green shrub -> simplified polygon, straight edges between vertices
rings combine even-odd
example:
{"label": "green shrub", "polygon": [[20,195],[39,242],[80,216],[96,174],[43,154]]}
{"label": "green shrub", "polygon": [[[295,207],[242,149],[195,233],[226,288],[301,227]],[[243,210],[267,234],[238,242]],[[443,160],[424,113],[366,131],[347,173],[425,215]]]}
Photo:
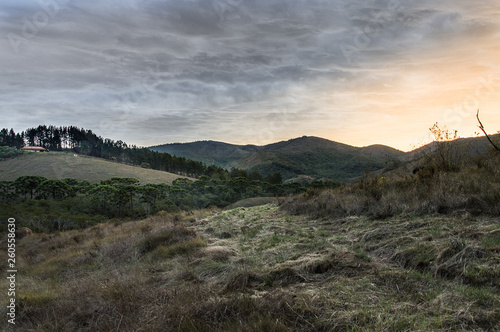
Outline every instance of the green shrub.
{"label": "green shrub", "polygon": [[14,158],[22,154],[23,152],[12,147],[4,146],[0,146],[0,160],[4,160]]}

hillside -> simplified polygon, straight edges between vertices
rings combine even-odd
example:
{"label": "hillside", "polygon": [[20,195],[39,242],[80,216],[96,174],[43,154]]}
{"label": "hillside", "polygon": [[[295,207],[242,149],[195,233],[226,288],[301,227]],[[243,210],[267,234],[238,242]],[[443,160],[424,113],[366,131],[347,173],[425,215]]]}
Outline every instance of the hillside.
{"label": "hillside", "polygon": [[[33,234],[16,241],[17,267],[22,277],[16,283],[16,327],[21,330],[124,331],[439,331],[496,331],[500,329],[498,245],[500,238],[498,221],[488,217],[472,218],[466,215],[444,216],[396,217],[384,220],[374,220],[362,215],[318,220],[304,215],[290,215],[273,204],[225,211],[197,211],[193,214],[161,215],[131,222],[102,224],[83,230],[62,232],[55,234]],[[0,240],[2,258],[7,259],[7,236]],[[3,278],[0,285],[8,289],[8,280]]]}
{"label": "hillside", "polygon": [[[455,140],[448,142],[454,150],[461,154],[461,158],[468,158],[484,154],[491,150],[492,147],[485,136],[480,136],[476,137],[459,138]],[[417,159],[422,156],[436,150],[436,142],[432,142],[423,146],[406,153],[405,158],[406,160],[410,160]],[[500,134],[496,134],[494,135],[490,135],[491,139],[497,142],[500,140]]]}
{"label": "hillside", "polygon": [[203,162],[208,165],[213,165],[226,168],[230,167],[231,163],[260,150],[262,148],[254,145],[236,145],[214,141],[196,141],[198,142],[186,143],[177,143],[167,144],[149,147],[150,150],[168,153],[176,156]]}
{"label": "hillside", "polygon": [[316,137],[303,136],[303,137],[262,146],[247,145],[243,146],[211,141],[169,144],[158,146],[150,147],[151,150],[165,152],[178,156],[184,157],[227,168],[235,167],[245,169],[250,172],[257,171],[264,175],[280,172],[285,180],[302,175],[307,175],[316,178],[325,178],[347,180],[358,177],[368,170],[375,170],[383,168],[388,161],[404,157],[404,152],[385,146],[380,145],[360,148]]}
{"label": "hillside", "polygon": [[128,165],[110,161],[104,159],[62,152],[34,153],[28,152],[16,158],[0,161],[0,180],[14,180],[19,177],[25,175],[39,175],[48,178],[75,178],[81,180],[86,180],[93,183],[113,177],[132,177],[138,179],[142,183],[160,183],[158,182],[170,183],[181,176],[175,174]]}

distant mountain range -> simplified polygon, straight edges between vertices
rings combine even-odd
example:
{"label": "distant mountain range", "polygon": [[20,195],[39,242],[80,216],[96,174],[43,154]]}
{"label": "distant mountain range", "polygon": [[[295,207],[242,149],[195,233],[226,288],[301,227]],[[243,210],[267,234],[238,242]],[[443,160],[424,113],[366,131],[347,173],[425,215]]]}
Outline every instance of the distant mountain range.
{"label": "distant mountain range", "polygon": [[388,163],[397,163],[405,159],[405,152],[383,145],[376,145],[360,148],[316,137],[304,136],[298,138],[262,146],[250,145],[237,145],[213,141],[201,141],[190,143],[177,143],[154,146],[148,148],[154,151],[163,152],[178,156],[229,169],[233,167],[247,170],[249,172],[257,171],[265,176],[279,171],[285,179],[290,179],[305,175],[318,179],[326,178],[347,181],[358,177],[369,171],[379,170],[386,167]]}
{"label": "distant mountain range", "polygon": [[[349,182],[356,181],[361,176],[368,172],[375,172],[379,174],[407,165],[404,172],[411,172],[411,168],[419,165],[421,156],[434,152],[436,145],[435,141],[409,152],[404,152],[385,145],[372,145],[365,147],[356,147],[321,138],[308,136],[298,138],[262,146],[250,145],[237,145],[214,141],[200,141],[189,143],[179,143],[167,144],[149,147],[153,151],[165,152],[176,156],[203,162],[207,165],[214,165],[228,169],[233,167],[247,170],[249,172],[257,171],[264,176],[280,172],[284,180],[309,178],[337,180]],[[469,138],[463,138],[453,141],[454,150],[459,158],[467,158],[482,154],[492,148],[484,136]],[[500,141],[500,134],[490,136],[496,141]]]}

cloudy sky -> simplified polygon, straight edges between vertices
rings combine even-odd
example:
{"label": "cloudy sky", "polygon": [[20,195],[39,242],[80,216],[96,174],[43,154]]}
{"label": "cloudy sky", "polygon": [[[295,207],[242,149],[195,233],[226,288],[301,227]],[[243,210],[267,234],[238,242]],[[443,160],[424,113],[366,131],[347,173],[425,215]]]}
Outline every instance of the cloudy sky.
{"label": "cloudy sky", "polygon": [[469,1],[462,0],[164,0],[1,0],[0,7],[0,126],[20,131],[39,124],[74,125],[91,129],[101,136],[143,146],[165,143],[201,140],[216,140],[240,144],[264,144],[305,135],[318,136],[358,146],[385,144],[404,150],[412,149],[428,139],[428,129],[436,122],[459,131],[460,136],[472,136],[476,130],[475,112],[480,107],[483,123],[492,133],[500,129],[500,3],[496,0]]}

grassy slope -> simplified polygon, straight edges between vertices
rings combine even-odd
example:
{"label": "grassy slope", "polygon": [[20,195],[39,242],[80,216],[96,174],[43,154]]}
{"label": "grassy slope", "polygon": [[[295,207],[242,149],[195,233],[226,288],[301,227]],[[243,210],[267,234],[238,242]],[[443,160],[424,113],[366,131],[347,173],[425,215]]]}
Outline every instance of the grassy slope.
{"label": "grassy slope", "polygon": [[[272,204],[220,212],[198,211],[194,215],[158,216],[149,219],[118,224],[104,224],[84,230],[52,234],[35,234],[20,240],[17,248],[19,276],[17,287],[18,291],[17,328],[24,330],[72,330],[89,331],[128,330],[155,331],[352,331],[397,331],[412,330],[427,331],[500,330],[500,260],[498,256],[500,245],[500,226],[495,218],[463,216],[395,217],[381,221],[355,216],[333,219],[315,220],[305,216],[292,216]],[[0,246],[4,257],[6,245],[3,237]],[[5,278],[1,282],[3,289],[7,286]]]}
{"label": "grassy slope", "polygon": [[137,178],[142,183],[157,183],[161,182],[170,183],[181,176],[166,172],[159,171],[132,166],[97,158],[80,155],[76,157],[71,153],[55,152],[47,153],[25,153],[21,156],[16,158],[3,161],[0,161],[0,180],[15,180],[17,177],[25,175],[38,175],[50,178],[56,178],[60,179],[69,177],[81,180],[87,180],[92,183],[98,182],[116,176]]}

